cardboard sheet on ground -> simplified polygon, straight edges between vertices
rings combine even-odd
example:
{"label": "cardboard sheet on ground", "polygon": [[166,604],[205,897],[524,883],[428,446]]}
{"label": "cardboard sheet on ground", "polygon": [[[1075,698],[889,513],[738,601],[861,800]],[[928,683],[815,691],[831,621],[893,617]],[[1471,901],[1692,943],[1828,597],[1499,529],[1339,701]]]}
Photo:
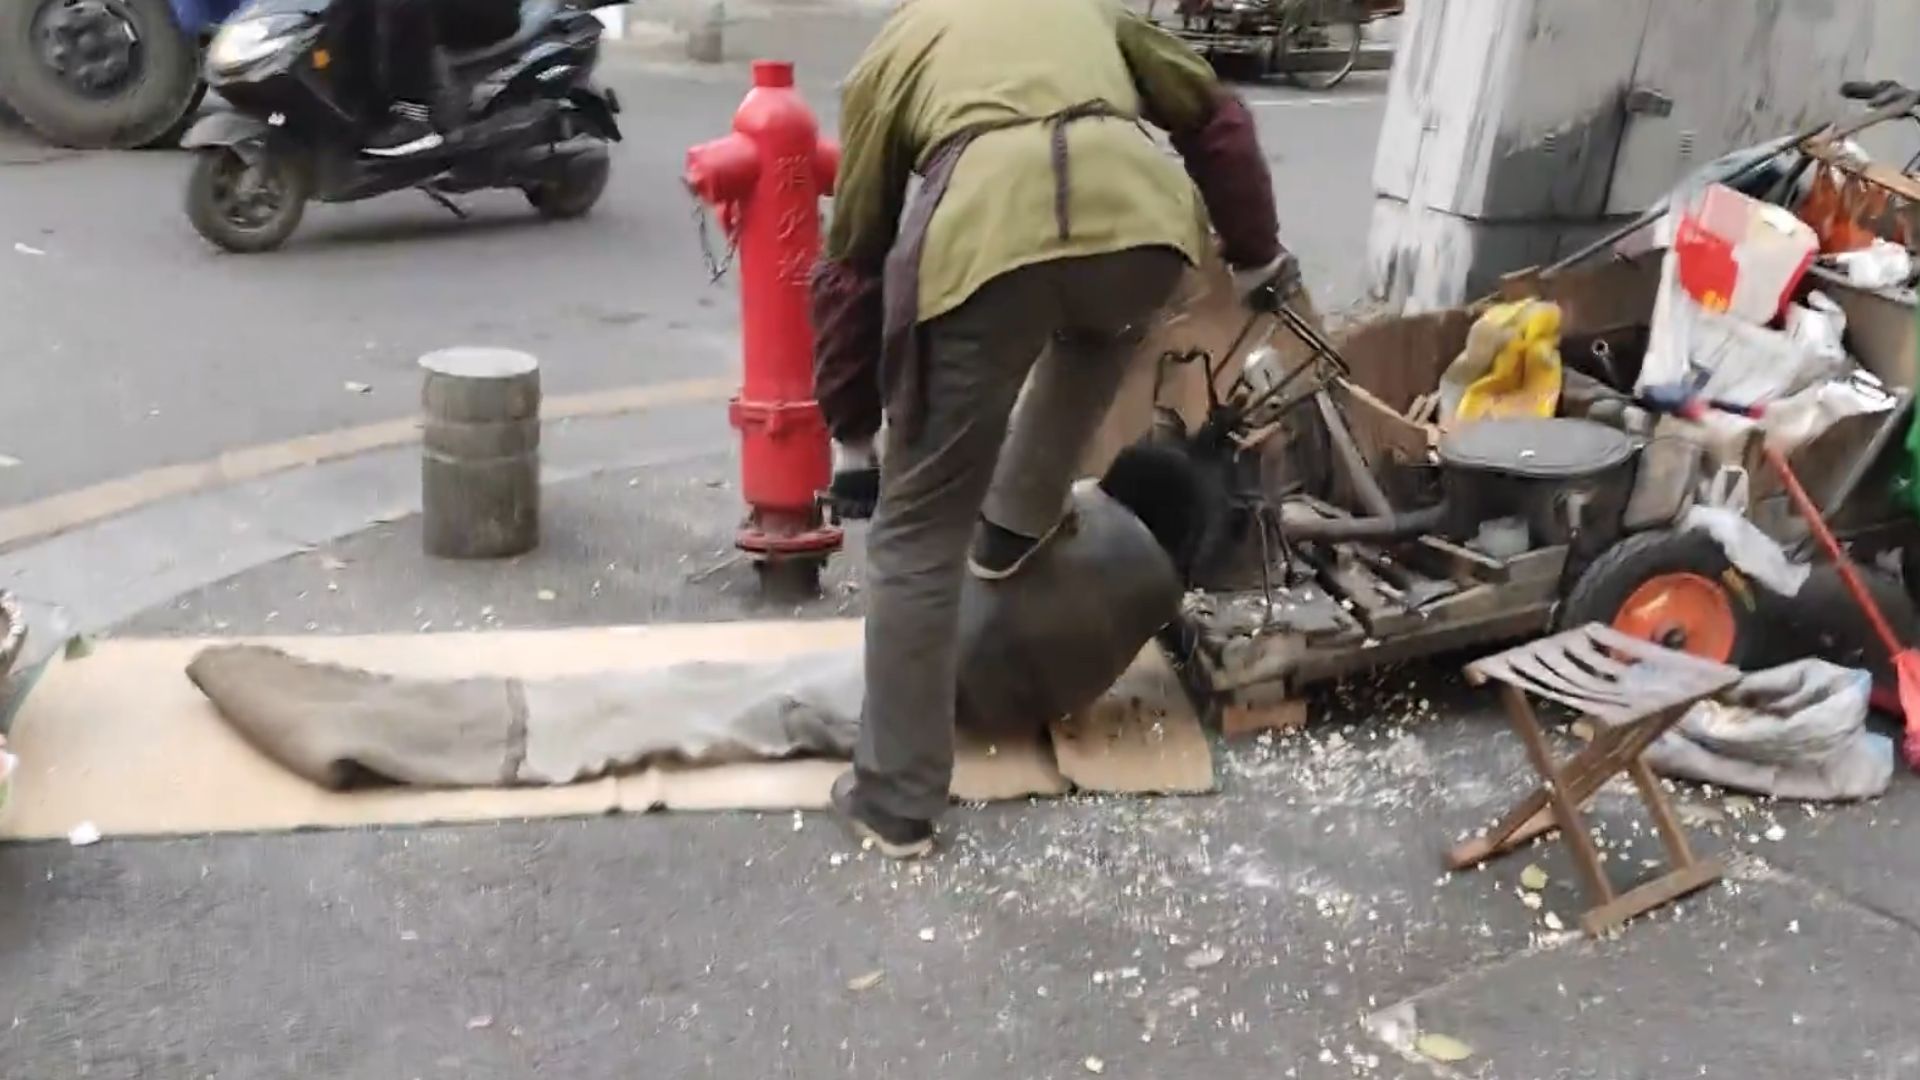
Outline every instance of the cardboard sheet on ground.
{"label": "cardboard sheet on ground", "polygon": [[[85,659],[56,662],[28,700],[15,725],[12,743],[22,762],[10,803],[0,815],[0,839],[62,838],[87,821],[106,835],[159,835],[494,820],[652,810],[779,810],[819,808],[842,762],[803,760],[694,767],[658,765],[626,774],[567,786],[438,790],[394,787],[332,793],[279,767],[237,736],[184,674],[188,663],[209,642],[194,640],[106,641]],[[295,638],[268,642],[302,657],[408,676],[455,677],[483,674],[538,679],[655,667],[691,660],[747,660],[852,646],[860,639],[858,621],[796,623],[730,623],[489,633]],[[1212,775],[1204,736],[1183,697],[1152,704],[1142,725],[1132,675],[1104,703],[1069,724],[1076,746],[1097,748],[1097,765],[1081,783],[1090,789],[1154,792],[1210,790]],[[1048,740],[1037,737],[1023,746],[1005,739],[991,747],[963,738],[954,794],[962,800],[994,800],[1069,791]],[[1166,663],[1151,646],[1142,665]]]}

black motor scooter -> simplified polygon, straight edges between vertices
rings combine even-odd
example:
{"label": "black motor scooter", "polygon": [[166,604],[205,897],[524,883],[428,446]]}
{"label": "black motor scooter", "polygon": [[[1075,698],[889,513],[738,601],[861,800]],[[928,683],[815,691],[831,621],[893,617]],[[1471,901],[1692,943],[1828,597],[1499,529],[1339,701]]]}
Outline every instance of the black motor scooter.
{"label": "black motor scooter", "polygon": [[445,56],[465,115],[438,147],[401,157],[372,156],[363,151],[364,141],[388,114],[374,90],[372,4],[333,0],[254,0],[221,29],[207,52],[207,80],[231,107],[202,117],[181,142],[198,154],[187,192],[187,212],[197,232],[217,246],[238,253],[264,252],[280,246],[298,227],[307,201],[347,202],[414,187],[462,217],[449,195],[491,188],[520,189],[537,212],[552,220],[587,214],[606,188],[610,166],[606,143],[619,140],[616,97],[591,83],[603,27],[592,11],[624,0],[523,0],[517,29],[510,36]]}

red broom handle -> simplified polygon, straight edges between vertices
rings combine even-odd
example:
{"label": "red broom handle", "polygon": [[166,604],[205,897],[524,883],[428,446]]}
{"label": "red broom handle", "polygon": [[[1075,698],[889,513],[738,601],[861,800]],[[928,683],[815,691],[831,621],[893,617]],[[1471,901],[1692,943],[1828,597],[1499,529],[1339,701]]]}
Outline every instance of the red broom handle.
{"label": "red broom handle", "polygon": [[1861,608],[1890,657],[1898,655],[1902,648],[1896,635],[1868,590],[1852,561],[1822,518],[1821,514],[1798,480],[1784,455],[1771,446],[1765,446],[1763,451],[1770,465],[1779,475],[1795,507],[1835,564],[1845,584]]}

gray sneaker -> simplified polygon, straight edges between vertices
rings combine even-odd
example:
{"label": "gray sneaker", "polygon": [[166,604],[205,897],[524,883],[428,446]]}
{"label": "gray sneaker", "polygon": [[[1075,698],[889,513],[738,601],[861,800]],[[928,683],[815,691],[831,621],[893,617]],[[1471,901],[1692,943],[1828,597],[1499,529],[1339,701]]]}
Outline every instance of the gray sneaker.
{"label": "gray sneaker", "polygon": [[888,859],[905,860],[921,858],[931,853],[934,847],[934,832],[931,822],[902,818],[863,805],[857,797],[854,772],[850,770],[836,779],[831,790],[832,806],[856,841],[864,847],[870,846]]}

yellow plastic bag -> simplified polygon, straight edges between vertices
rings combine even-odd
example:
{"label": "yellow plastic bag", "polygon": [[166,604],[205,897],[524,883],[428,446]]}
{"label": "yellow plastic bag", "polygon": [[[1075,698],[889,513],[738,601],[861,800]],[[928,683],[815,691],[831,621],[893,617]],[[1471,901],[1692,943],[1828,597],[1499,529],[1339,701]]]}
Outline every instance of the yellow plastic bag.
{"label": "yellow plastic bag", "polygon": [[1552,417],[1556,412],[1563,382],[1563,371],[1559,348],[1561,313],[1556,303],[1530,300],[1497,305],[1486,311],[1470,329],[1466,346],[1449,366],[1441,380],[1443,426],[1452,427],[1491,417]]}

